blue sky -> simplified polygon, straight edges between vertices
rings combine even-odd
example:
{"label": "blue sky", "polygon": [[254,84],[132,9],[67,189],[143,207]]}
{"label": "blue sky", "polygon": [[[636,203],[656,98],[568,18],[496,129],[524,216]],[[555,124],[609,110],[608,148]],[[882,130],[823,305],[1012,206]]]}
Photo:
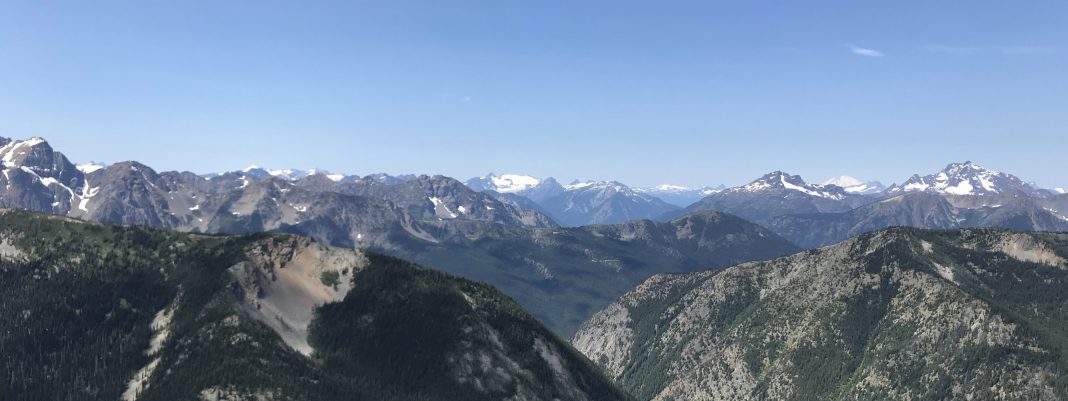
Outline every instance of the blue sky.
{"label": "blue sky", "polygon": [[277,167],[318,168],[351,173],[440,173],[464,179],[491,171],[572,178],[617,179],[633,185],[741,183],[781,168],[815,182],[840,173],[891,182],[940,169],[948,162],[970,160],[1049,186],[1068,186],[1068,23],[1068,1],[839,1],[829,2],[703,1],[699,2],[395,1],[373,2],[237,2],[223,1],[55,2],[6,1],[0,4],[0,137],[43,136],[76,161],[136,159],[158,168],[202,172],[236,169],[252,164]]}

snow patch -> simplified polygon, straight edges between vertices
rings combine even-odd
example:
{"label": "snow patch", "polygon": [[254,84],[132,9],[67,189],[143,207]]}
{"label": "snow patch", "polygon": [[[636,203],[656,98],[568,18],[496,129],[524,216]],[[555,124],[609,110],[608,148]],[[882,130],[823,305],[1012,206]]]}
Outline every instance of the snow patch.
{"label": "snow patch", "polygon": [[83,211],[88,212],[88,208],[87,207],[90,199],[97,195],[99,191],[99,187],[90,187],[89,179],[86,179],[82,191],[81,198],[78,204],[78,209]]}
{"label": "snow patch", "polygon": [[946,186],[942,188],[944,192],[956,195],[968,195],[973,194],[973,187],[970,182],[966,181],[961,181],[955,186]]}
{"label": "snow patch", "polygon": [[76,168],[84,174],[88,174],[105,168],[106,166],[102,164],[94,162],[82,164],[76,166]]}
{"label": "snow patch", "polygon": [[570,184],[564,186],[565,189],[570,191],[580,189],[586,188],[592,186],[597,183],[593,181],[587,181],[585,182],[574,182]]}
{"label": "snow patch", "polygon": [[435,211],[435,215],[441,218],[447,218],[454,219],[460,216],[456,213],[452,212],[448,207],[443,201],[436,197],[427,197],[432,203]]}

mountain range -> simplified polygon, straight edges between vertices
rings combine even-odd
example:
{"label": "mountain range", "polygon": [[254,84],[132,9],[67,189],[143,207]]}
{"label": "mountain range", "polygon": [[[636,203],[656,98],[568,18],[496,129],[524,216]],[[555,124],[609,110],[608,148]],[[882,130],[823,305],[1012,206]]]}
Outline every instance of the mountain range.
{"label": "mountain range", "polygon": [[[465,183],[472,189],[493,194],[499,197],[515,199],[516,196],[528,199],[561,225],[571,227],[595,224],[615,224],[633,220],[654,218],[670,211],[678,209],[677,205],[666,202],[647,190],[635,189],[615,181],[575,181],[567,185],[562,185],[552,178],[540,179],[530,176],[514,174],[495,175],[491,173],[485,176],[470,179]],[[681,191],[675,191],[684,197],[689,196]]]}
{"label": "mountain range", "polygon": [[[798,176],[776,171],[740,187],[705,187],[694,189],[670,185],[662,185],[650,188],[632,188],[617,182],[576,181],[562,186],[553,178],[542,179],[520,174],[488,175],[471,179],[465,183],[472,189],[488,193],[503,202],[539,212],[562,226],[580,226],[590,224],[610,224],[645,218],[666,221],[693,211],[710,209],[729,212],[766,226],[804,247],[824,246],[844,239],[854,234],[896,225],[930,228],[981,227],[1062,230],[1064,200],[1056,198],[1064,191],[1043,189],[1010,174],[990,170],[970,162],[951,164],[941,171],[925,175],[916,174],[899,184],[886,186],[876,181],[864,181],[848,176],[835,177],[818,185],[807,183]],[[908,195],[897,209],[874,205],[878,201],[890,199],[900,195]],[[940,208],[928,198],[914,193],[926,193],[945,198],[951,205],[950,209]],[[807,230],[807,224],[827,226],[826,230]],[[993,201],[997,197],[1007,201]]]}
{"label": "mountain range", "polygon": [[706,196],[708,196],[726,189],[725,185],[711,186],[705,186],[696,188],[692,188],[678,185],[663,184],[653,187],[635,188],[636,191],[644,193],[660,199],[670,204],[680,207],[686,207]]}
{"label": "mountain range", "polygon": [[[321,171],[303,172],[254,168],[212,175],[210,179],[190,172],[158,172],[138,162],[75,165],[41,138],[25,140],[0,139],[0,207],[13,207],[102,222],[142,225],[203,233],[246,233],[273,230],[305,235],[335,246],[374,249],[496,285],[560,333],[568,336],[584,319],[651,274],[691,271],[780,256],[795,250],[829,245],[859,234],[894,226],[929,228],[1002,227],[1023,230],[1068,231],[1068,195],[1040,189],[1009,174],[992,171],[970,162],[950,164],[941,172],[915,178],[876,194],[856,189],[858,180],[841,178],[826,184],[810,184],[798,176],[776,171],[742,186],[718,190],[682,210],[649,194],[614,181],[577,181],[567,185],[520,175],[490,175],[464,183],[445,176],[329,175]],[[612,224],[614,232],[643,226],[656,235],[603,236],[594,224]],[[564,243],[545,240],[553,235],[575,238],[574,250],[566,252],[547,245]],[[718,228],[693,234],[685,226],[696,221]],[[604,260],[624,261],[606,270]],[[726,247],[711,242],[714,237],[726,242]],[[767,228],[759,227],[729,215],[737,216]],[[727,214],[706,214],[707,209]]]}
{"label": "mountain range", "polygon": [[490,175],[462,182],[442,175],[349,175],[310,170],[250,168],[215,174],[155,170],[136,161],[74,164],[42,139],[0,139],[0,364],[4,369],[0,393],[18,400],[336,400],[630,400],[1065,399],[1068,395],[1067,235],[1068,195],[966,161],[889,186],[842,176],[817,185],[780,170],[733,188],[632,188],[615,181],[560,182],[516,174]]}
{"label": "mountain range", "polygon": [[188,172],[158,172],[138,162],[116,163],[82,172],[42,139],[3,142],[4,177],[0,179],[0,207],[19,208],[102,222],[159,227],[189,232],[239,234],[266,231],[280,231],[308,236],[333,246],[368,249],[435,266],[441,270],[492,284],[506,293],[561,335],[570,335],[586,318],[650,275],[665,272],[680,272],[727,266],[743,261],[773,258],[793,252],[798,248],[766,229],[733,216],[717,213],[699,213],[664,222],[634,221],[615,225],[563,228],[537,209],[524,207],[523,202],[473,190],[458,181],[444,176],[391,177],[374,176],[336,180],[321,173],[287,178],[270,175],[261,178],[244,171],[227,172],[207,178]]}
{"label": "mountain range", "polygon": [[801,177],[777,171],[766,175],[746,185],[727,189],[707,197],[680,211],[671,212],[661,217],[665,219],[700,210],[717,210],[737,215],[762,225],[802,247],[809,248],[829,245],[859,234],[894,226],[946,229],[973,227],[998,227],[1027,230],[1068,231],[1068,197],[1053,191],[1041,189],[1010,174],[990,170],[970,162],[948,164],[942,171],[924,176],[915,175],[904,183],[891,185],[883,192],[850,191],[836,184],[872,187],[877,183],[856,184],[858,180],[836,180],[820,185],[806,183]]}

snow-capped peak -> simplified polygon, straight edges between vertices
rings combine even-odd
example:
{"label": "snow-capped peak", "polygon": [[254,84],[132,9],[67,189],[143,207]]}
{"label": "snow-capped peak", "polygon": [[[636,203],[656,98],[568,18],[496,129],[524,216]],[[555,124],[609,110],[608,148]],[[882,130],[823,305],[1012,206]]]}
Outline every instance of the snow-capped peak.
{"label": "snow-capped peak", "polygon": [[864,183],[856,178],[851,176],[845,175],[832,178],[822,183],[822,185],[835,185],[844,188],[860,185]]}
{"label": "snow-capped peak", "polygon": [[533,189],[539,185],[544,181],[535,177],[521,174],[505,174],[499,175],[490,173],[484,176],[469,179],[465,184],[470,188],[476,191],[493,191],[499,193],[522,193]]}
{"label": "snow-capped peak", "polygon": [[255,165],[251,165],[240,172],[258,180],[270,177],[275,177],[291,181],[298,180],[316,174],[321,174],[336,182],[344,179],[350,176],[342,174],[333,174],[325,170],[313,169],[306,170],[292,169],[268,169]]}
{"label": "snow-capped peak", "polygon": [[8,167],[12,167],[12,163],[17,164],[21,163],[26,156],[28,152],[32,152],[33,147],[43,144],[47,145],[47,143],[42,137],[33,137],[26,140],[12,140],[0,147],[0,159],[4,163],[8,164]]}
{"label": "snow-capped peak", "polygon": [[1018,191],[1029,193],[1035,193],[1035,188],[1012,175],[988,169],[968,161],[963,163],[953,163],[948,165],[940,172],[925,176],[914,175],[900,185],[894,185],[887,192],[899,192],[924,191],[954,195],[984,195]]}
{"label": "snow-capped peak", "polygon": [[287,173],[287,175],[293,177],[301,174],[305,177],[316,175],[322,175],[335,182],[338,182],[346,178],[347,176],[343,174],[334,174],[329,172],[325,170],[312,169],[301,173],[299,172],[294,172],[291,170],[285,170]]}
{"label": "snow-capped peak", "polygon": [[596,181],[592,180],[582,181],[576,180],[571,183],[564,186],[565,190],[572,191],[576,190],[595,189],[599,190],[610,189],[616,190],[618,192],[628,192],[632,191],[628,186],[616,181]]}
{"label": "snow-capped peak", "polygon": [[766,175],[743,186],[731,188],[726,191],[733,192],[758,192],[767,190],[782,189],[797,191],[808,195],[836,200],[844,198],[846,194],[840,187],[808,184],[799,175],[793,175],[780,171],[774,171]]}
{"label": "snow-capped peak", "polygon": [[593,186],[598,182],[594,181],[582,181],[576,180],[568,184],[564,185],[565,190],[571,191],[573,190],[582,189]]}
{"label": "snow-capped peak", "polygon": [[876,181],[865,182],[851,176],[845,175],[840,176],[829,179],[822,184],[823,186],[834,185],[843,188],[847,193],[862,194],[870,194],[882,192],[886,188],[880,182]]}
{"label": "snow-capped peak", "polygon": [[800,176],[794,175],[790,175],[781,171],[774,171],[737,189],[744,192],[754,192],[770,188],[802,189],[808,185]]}
{"label": "snow-capped peak", "polygon": [[683,192],[690,191],[690,188],[684,186],[668,184],[662,184],[654,187],[655,190],[661,192]]}
{"label": "snow-capped peak", "polygon": [[1059,194],[1063,194],[1068,193],[1068,190],[1064,189],[1066,188],[1062,188],[1058,187],[1060,188],[1055,188],[1054,191]]}
{"label": "snow-capped peak", "polygon": [[504,193],[517,193],[534,187],[541,183],[540,179],[531,176],[516,174],[504,174],[499,176],[491,175],[487,176],[491,181],[497,192]]}

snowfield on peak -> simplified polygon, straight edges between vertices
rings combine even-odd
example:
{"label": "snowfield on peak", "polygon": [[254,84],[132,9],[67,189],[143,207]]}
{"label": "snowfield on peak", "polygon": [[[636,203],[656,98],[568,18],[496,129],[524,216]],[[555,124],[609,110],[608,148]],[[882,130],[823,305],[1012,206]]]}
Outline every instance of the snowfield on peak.
{"label": "snowfield on peak", "polygon": [[952,195],[984,195],[1004,193],[1018,191],[1030,194],[1037,193],[1038,189],[1013,175],[988,169],[969,161],[962,163],[951,163],[940,172],[925,176],[914,175],[900,185],[891,186],[886,192],[924,191]]}
{"label": "snowfield on peak", "polygon": [[583,182],[577,181],[571,183],[563,186],[566,190],[570,191],[587,188],[599,183],[595,181],[585,181]]}
{"label": "snowfield on peak", "polygon": [[822,183],[822,185],[835,185],[844,188],[861,185],[865,183],[856,178],[851,176],[845,175],[832,178]]}
{"label": "snowfield on peak", "polygon": [[800,176],[792,175],[779,171],[775,171],[766,175],[743,186],[727,189],[728,192],[746,192],[750,193],[773,189],[784,189],[796,191],[812,196],[817,197],[836,200],[840,200],[844,198],[845,194],[837,190],[835,186],[825,186],[821,185],[807,184]]}
{"label": "snowfield on peak", "polygon": [[76,165],[76,168],[84,174],[89,174],[96,171],[106,168],[105,164],[94,162],[87,163]]}
{"label": "snowfield on peak", "polygon": [[885,190],[885,187],[879,181],[873,181],[865,182],[851,176],[845,175],[840,176],[829,179],[821,184],[825,186],[834,185],[843,188],[847,193],[856,194],[874,194],[879,193]]}
{"label": "snowfield on peak", "polygon": [[333,174],[326,170],[314,169],[303,170],[295,169],[269,169],[253,165],[248,166],[240,172],[250,176],[258,180],[269,177],[276,177],[290,181],[294,181],[318,174],[322,174],[334,182],[338,182],[350,176],[345,174]]}
{"label": "snowfield on peak", "polygon": [[20,141],[14,140],[0,148],[0,159],[5,163],[12,163],[16,156],[24,155],[27,151],[19,149],[26,148],[31,148],[44,142],[43,138],[35,137],[28,140]]}
{"label": "snowfield on peak", "polygon": [[541,180],[531,176],[515,174],[505,174],[497,176],[492,175],[488,177],[492,182],[496,189],[496,192],[505,193],[514,193],[523,191],[534,187],[540,184]]}

